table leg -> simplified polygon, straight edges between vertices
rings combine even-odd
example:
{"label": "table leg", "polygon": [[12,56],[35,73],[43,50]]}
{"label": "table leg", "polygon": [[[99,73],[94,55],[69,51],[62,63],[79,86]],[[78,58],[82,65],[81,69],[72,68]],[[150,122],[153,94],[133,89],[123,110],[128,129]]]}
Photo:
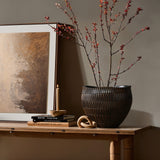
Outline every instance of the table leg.
{"label": "table leg", "polygon": [[134,159],[133,154],[133,136],[131,136],[123,140],[123,148],[124,156],[124,160],[133,160]]}
{"label": "table leg", "polygon": [[110,144],[110,160],[120,160],[120,141],[111,141]]}

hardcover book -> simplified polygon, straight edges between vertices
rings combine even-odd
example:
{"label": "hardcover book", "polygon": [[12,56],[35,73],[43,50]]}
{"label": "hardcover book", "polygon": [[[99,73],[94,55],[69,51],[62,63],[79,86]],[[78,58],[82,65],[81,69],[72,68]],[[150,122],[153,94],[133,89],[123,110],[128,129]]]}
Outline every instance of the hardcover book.
{"label": "hardcover book", "polygon": [[36,116],[33,116],[31,117],[34,123],[35,122],[65,122],[72,121],[76,118],[75,117],[74,115],[66,115],[58,116],[54,117],[50,115],[40,115]]}

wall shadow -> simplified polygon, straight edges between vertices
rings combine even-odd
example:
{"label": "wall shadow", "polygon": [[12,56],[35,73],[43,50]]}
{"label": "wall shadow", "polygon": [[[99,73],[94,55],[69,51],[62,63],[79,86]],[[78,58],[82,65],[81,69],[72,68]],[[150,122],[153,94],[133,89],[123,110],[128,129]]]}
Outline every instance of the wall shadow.
{"label": "wall shadow", "polygon": [[135,110],[130,110],[130,111],[123,123],[122,122],[121,126],[128,126],[132,127],[139,126],[144,126],[153,125],[153,118],[152,114],[151,114],[147,112]]}
{"label": "wall shadow", "polygon": [[76,118],[83,114],[83,111],[81,105],[81,93],[83,84],[83,80],[78,53],[78,49],[75,43],[65,39],[59,38],[58,51],[57,78],[57,83],[59,84],[60,88],[60,109],[66,109],[68,114],[72,114],[76,116]]}

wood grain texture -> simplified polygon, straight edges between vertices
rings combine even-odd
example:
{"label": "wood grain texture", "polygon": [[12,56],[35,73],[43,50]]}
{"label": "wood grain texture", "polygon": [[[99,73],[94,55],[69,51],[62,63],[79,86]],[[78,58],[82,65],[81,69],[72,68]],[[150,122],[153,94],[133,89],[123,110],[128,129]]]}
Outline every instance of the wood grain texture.
{"label": "wood grain texture", "polygon": [[87,128],[69,127],[45,127],[35,126],[37,127],[32,126],[28,126],[27,123],[21,123],[1,122],[0,125],[0,131],[6,131],[11,130],[15,131],[28,132],[46,132],[63,133],[67,133],[84,134],[94,134],[107,135],[111,135],[126,136],[135,135],[136,131],[141,130],[145,130],[150,129],[150,127],[138,128],[107,128],[109,129],[105,128]]}
{"label": "wood grain texture", "polygon": [[27,123],[4,122],[0,122],[0,136],[10,136],[14,138],[15,137],[22,137],[43,138],[50,138],[71,139],[81,139],[102,140],[110,140],[110,160],[119,160],[122,158],[120,153],[121,141],[125,139],[124,143],[124,160],[132,160],[133,158],[133,145],[132,141],[130,141],[133,136],[139,132],[143,132],[152,128],[153,127],[133,128],[104,128],[94,128],[90,129],[88,128],[68,127],[51,127],[45,126],[47,127],[39,126],[28,126]]}
{"label": "wood grain texture", "polygon": [[[110,144],[110,160],[120,160],[120,141],[111,141]],[[129,160],[129,159],[128,158],[128,160]]]}
{"label": "wood grain texture", "polygon": [[124,160],[133,160],[134,158],[134,153],[133,155],[134,150],[133,141],[134,141],[133,136],[131,136],[123,140],[123,148],[124,156]]}
{"label": "wood grain texture", "polygon": [[28,126],[36,126],[51,127],[67,127],[76,126],[76,121],[66,122],[36,122],[31,121],[27,122]]}

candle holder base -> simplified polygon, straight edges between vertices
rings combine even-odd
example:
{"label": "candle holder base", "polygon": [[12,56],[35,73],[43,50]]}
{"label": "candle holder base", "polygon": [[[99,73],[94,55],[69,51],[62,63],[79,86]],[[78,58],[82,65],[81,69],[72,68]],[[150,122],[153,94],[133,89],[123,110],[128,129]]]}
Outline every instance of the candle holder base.
{"label": "candle holder base", "polygon": [[50,110],[50,114],[54,117],[64,115],[68,112],[65,110]]}

